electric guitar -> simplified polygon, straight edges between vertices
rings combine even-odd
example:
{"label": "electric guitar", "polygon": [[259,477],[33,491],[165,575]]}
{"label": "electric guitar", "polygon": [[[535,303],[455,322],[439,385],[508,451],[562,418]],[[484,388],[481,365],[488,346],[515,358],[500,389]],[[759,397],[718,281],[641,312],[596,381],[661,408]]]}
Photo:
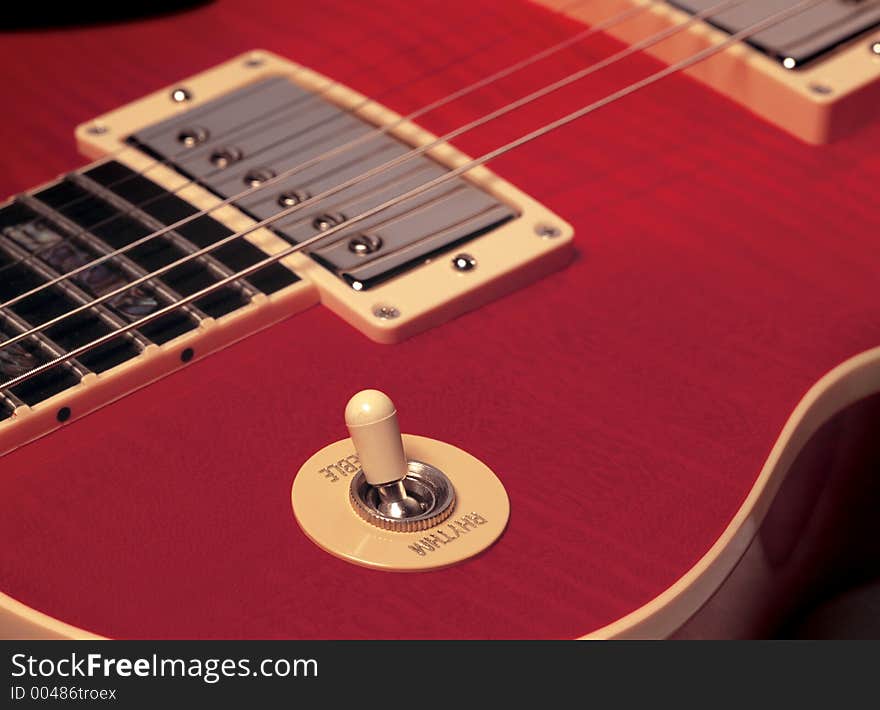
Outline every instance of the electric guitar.
{"label": "electric guitar", "polygon": [[0,46],[5,90],[3,193],[13,195],[0,212],[0,635],[15,638],[523,638],[741,637],[769,635],[821,596],[876,575],[880,391],[880,202],[880,2],[831,0],[651,1],[647,0],[224,2],[137,20],[4,34]]}

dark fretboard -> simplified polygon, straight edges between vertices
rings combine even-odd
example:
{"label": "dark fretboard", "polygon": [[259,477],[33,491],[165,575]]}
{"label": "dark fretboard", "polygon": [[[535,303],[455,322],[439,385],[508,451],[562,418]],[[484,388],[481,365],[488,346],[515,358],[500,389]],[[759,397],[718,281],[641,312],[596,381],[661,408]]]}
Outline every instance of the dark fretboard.
{"label": "dark fretboard", "polygon": [[[30,195],[21,196],[0,210],[0,303],[10,302],[58,277],[197,212],[193,206],[119,163],[111,160],[78,174],[73,174]],[[0,351],[0,378],[9,380],[154,311],[175,302],[265,258],[265,254],[245,239],[238,239],[168,271]],[[18,405],[33,405],[78,383],[85,374],[105,371],[139,355],[151,343],[162,344],[197,327],[204,318],[219,318],[244,306],[258,293],[272,293],[299,280],[286,266],[274,264],[149,323],[0,394],[0,419],[8,417]],[[0,342],[71,311],[232,234],[230,230],[209,216],[202,216],[88,269],[0,309]]]}

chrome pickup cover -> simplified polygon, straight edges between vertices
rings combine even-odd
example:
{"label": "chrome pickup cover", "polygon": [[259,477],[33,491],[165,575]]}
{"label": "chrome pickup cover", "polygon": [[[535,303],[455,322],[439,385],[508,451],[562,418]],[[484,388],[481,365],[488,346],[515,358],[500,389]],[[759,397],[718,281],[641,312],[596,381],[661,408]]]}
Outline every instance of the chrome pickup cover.
{"label": "chrome pickup cover", "polygon": [[[257,221],[267,219],[287,208],[282,195],[316,196],[410,152],[411,147],[347,111],[279,76],[242,88],[178,116],[138,131],[129,141],[223,198],[232,198],[254,184],[294,169],[293,175],[261,189],[258,185],[249,195],[232,203]],[[492,230],[516,216],[516,210],[458,177],[338,232],[308,251],[314,259],[359,290],[366,290],[437,253]],[[324,229],[357,216],[445,173],[448,169],[422,154],[410,158],[287,216],[272,225],[275,232],[294,244],[318,235]],[[361,138],[361,142],[325,159],[315,159]],[[366,234],[366,250],[356,247]],[[313,164],[300,171],[297,167],[314,159]]]}

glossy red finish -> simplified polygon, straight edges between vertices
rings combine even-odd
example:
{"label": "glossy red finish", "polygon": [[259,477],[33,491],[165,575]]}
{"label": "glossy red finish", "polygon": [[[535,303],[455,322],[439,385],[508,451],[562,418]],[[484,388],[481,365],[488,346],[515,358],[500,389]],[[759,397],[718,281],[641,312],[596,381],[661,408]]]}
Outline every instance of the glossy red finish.
{"label": "glossy red finish", "polygon": [[[792,408],[819,377],[849,356],[880,343],[878,208],[880,122],[824,149],[805,146],[685,78],[675,77],[495,162],[494,169],[576,225],[579,257],[566,271],[396,347],[374,344],[318,306],[0,460],[0,589],[42,611],[101,634],[144,637],[572,637],[609,623],[661,593],[704,554],[741,505]],[[313,67],[405,113],[579,30],[577,25],[529,3],[504,0],[265,2],[226,0],[190,12],[129,24],[3,35],[0,48],[4,92],[2,193],[19,192],[83,162],[74,153],[73,125],[249,49],[261,46]],[[318,448],[343,436],[342,407],[354,390],[381,387],[396,398],[404,430],[454,442],[489,463],[504,481],[513,504],[509,529],[497,545],[479,558],[445,571],[402,575],[360,569],[325,554],[306,539],[290,514],[289,489],[298,466]],[[618,48],[599,37],[420,121],[435,133],[449,129]],[[658,67],[641,57],[457,142],[475,155]]]}

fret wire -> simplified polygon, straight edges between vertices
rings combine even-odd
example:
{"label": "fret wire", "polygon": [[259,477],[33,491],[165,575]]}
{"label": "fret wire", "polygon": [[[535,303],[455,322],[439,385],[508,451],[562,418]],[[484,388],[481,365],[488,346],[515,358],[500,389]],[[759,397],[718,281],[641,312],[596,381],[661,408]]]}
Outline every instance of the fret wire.
{"label": "fret wire", "polygon": [[[402,155],[365,172],[265,219],[259,221],[244,230],[217,241],[187,256],[153,271],[149,276],[156,277],[192,260],[219,248],[262,227],[274,224],[291,214],[295,213],[308,206],[426,153],[467,131],[496,119],[501,116],[616,63],[683,30],[698,21],[740,4],[746,0],[725,0],[718,4],[611,56],[589,65],[585,68],[484,116],[437,138]],[[307,245],[326,238],[351,225],[355,220],[351,219],[300,244]],[[121,293],[121,289],[98,298],[93,302],[102,302]],[[40,325],[41,328],[49,327],[67,316],[59,316]],[[167,227],[152,235],[167,233]],[[148,277],[132,282],[136,286]],[[79,309],[73,309],[68,315],[74,315]],[[453,171],[452,175],[457,177],[460,173]]]}
{"label": "fret wire", "polygon": [[[721,41],[598,100],[526,134],[460,166],[396,198],[365,212],[350,220],[300,243],[289,247],[276,254],[239,271],[236,277],[245,277],[267,266],[304,249],[314,243],[341,230],[355,221],[359,221],[466,173],[551,132],[576,121],[602,108],[658,82],[667,77],[685,70],[756,34],[827,0],[803,0],[795,5],[772,15],[732,35]],[[203,297],[234,280],[229,278],[184,298],[180,303],[165,307],[126,326],[126,330],[138,327],[172,311],[181,306]],[[0,384],[0,390],[14,386],[65,360],[61,359],[35,368],[27,373]],[[117,336],[118,332],[96,339],[91,343],[71,351],[70,356],[74,357],[106,342]],[[257,223],[250,231],[265,225]],[[267,219],[265,223],[271,223],[274,219]]]}
{"label": "fret wire", "polygon": [[[196,212],[99,258],[64,275],[59,280],[71,277],[107,259],[136,247],[198,218],[209,214],[244,197],[251,196],[309,168],[364,143],[374,140],[391,132],[403,123],[411,121],[525,68],[595,34],[613,27],[635,16],[654,4],[656,0],[650,0],[650,4],[632,8],[594,25],[561,42],[429,104],[374,131],[330,150],[289,169],[266,181],[257,188],[250,188],[221,200],[210,208]],[[8,306],[52,284],[46,284],[9,300],[0,306]],[[155,166],[126,177],[107,186],[111,188],[145,174]],[[348,110],[348,114],[353,114],[360,108],[372,103],[372,99],[366,99]],[[196,182],[191,180],[170,192],[173,196]],[[139,204],[141,208],[167,195],[163,194]],[[321,198],[317,196],[294,207],[305,207]],[[579,4],[584,0],[574,0],[570,4],[563,6],[561,11]],[[325,92],[339,84],[334,82]],[[293,213],[295,209],[278,216]],[[90,227],[95,228],[103,223]]]}
{"label": "fret wire", "polygon": [[[33,337],[39,349],[53,358],[37,368],[34,368],[40,372],[31,371],[21,378],[20,382],[7,381],[12,384],[3,383],[0,390],[12,394],[9,390],[24,382],[57,366],[69,368],[80,380],[92,372],[75,357],[69,354],[49,337],[42,334],[38,334]],[[12,312],[5,309],[0,308],[0,317],[5,318],[6,322],[15,330],[22,330],[28,327],[29,323]],[[118,333],[111,333],[114,337],[118,337]]]}
{"label": "fret wire", "polygon": [[[0,239],[6,252],[21,258],[21,263],[26,265],[43,278],[53,278],[58,272],[50,266],[14,243],[8,237],[2,236]],[[91,309],[98,318],[108,325],[118,330],[126,325],[126,321],[114,313],[109,308],[100,305]],[[79,287],[72,283],[57,286],[65,296],[81,304],[87,304],[91,296]],[[136,331],[124,331],[122,334],[135,343],[140,352],[151,343]],[[61,352],[67,351],[60,344],[56,344]],[[28,322],[20,316],[21,322]],[[5,312],[11,312],[8,308]]]}
{"label": "fret wire", "polygon": [[[41,331],[31,336],[38,345],[40,350],[54,358],[40,366],[40,373],[31,371],[20,381],[23,382],[58,365],[67,365],[80,379],[92,371],[80,363],[76,356],[72,355],[49,337]],[[0,308],[0,315],[14,330],[25,331],[31,327],[29,322],[9,309]],[[19,384],[11,381],[2,384],[0,390],[8,390]],[[120,334],[117,330],[109,334],[116,337]],[[0,343],[5,346],[9,340]],[[97,346],[92,343],[90,349]]]}
{"label": "fret wire", "polygon": [[[85,312],[97,302],[102,303],[116,296],[121,295],[138,286],[143,285],[152,289],[160,296],[171,303],[179,303],[183,298],[182,294],[173,289],[159,279],[149,279],[149,272],[131,260],[120,256],[114,263],[127,277],[134,278],[132,281],[107,294],[107,298],[99,297],[82,305],[71,311],[67,315],[73,315],[80,312]],[[63,229],[68,232],[80,229],[76,237],[94,250],[100,252],[105,252],[110,248],[105,242],[88,230],[81,229],[73,222],[62,215],[58,215],[50,208],[29,196],[22,196],[22,201],[51,222],[55,222]],[[184,304],[181,309],[198,323],[209,317],[194,305]],[[45,324],[38,327],[44,329],[51,326]],[[57,322],[64,321],[60,317]]]}
{"label": "fret wire", "polygon": [[0,393],[0,401],[4,402],[8,408],[13,412],[18,408],[22,406],[26,406],[24,402],[9,391],[2,390]]}
{"label": "fret wire", "polygon": [[[163,225],[155,218],[142,211],[136,206],[84,175],[76,175],[71,178],[82,187],[120,210],[129,210],[123,214],[133,217],[151,230]],[[214,275],[221,278],[233,275],[233,271],[216,259],[207,254],[195,259]],[[166,235],[167,241],[190,255],[194,254],[199,248],[176,231],[169,231]],[[249,300],[260,292],[245,281],[236,285]],[[138,276],[149,275],[149,272],[136,264],[132,260],[120,255],[118,258],[131,265],[133,271],[139,271]],[[168,292],[170,300],[175,300],[181,296],[166,284],[162,284]],[[101,243],[101,250],[106,251],[112,248],[92,233],[91,239]],[[203,320],[207,315],[198,310],[198,319]]]}

